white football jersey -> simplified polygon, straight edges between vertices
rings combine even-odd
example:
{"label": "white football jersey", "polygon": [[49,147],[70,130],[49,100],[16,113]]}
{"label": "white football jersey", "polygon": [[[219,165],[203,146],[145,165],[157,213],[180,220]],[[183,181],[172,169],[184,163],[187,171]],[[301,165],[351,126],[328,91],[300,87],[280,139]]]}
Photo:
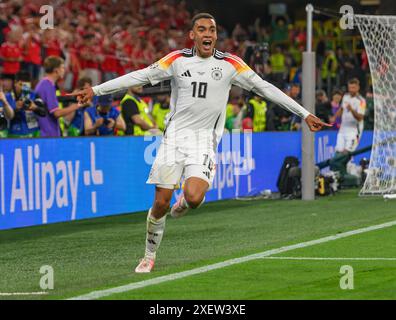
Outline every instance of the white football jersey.
{"label": "white football jersey", "polygon": [[[254,71],[237,56],[227,53],[223,53],[215,49],[211,57],[203,58],[198,56],[194,48],[174,51],[147,68],[135,71],[92,88],[96,95],[104,95],[135,86],[144,85],[150,83],[154,85],[165,80],[171,80],[171,99],[170,106],[171,110],[167,117],[167,124],[163,139],[168,143],[205,144],[209,144],[211,148],[216,148],[221,138],[224,128],[226,109],[229,93],[232,85],[236,85],[270,100],[303,118],[307,117],[310,113],[276,87],[260,78]],[[199,140],[191,141],[192,135]]]}
{"label": "white football jersey", "polygon": [[361,136],[363,130],[364,120],[360,121],[356,120],[351,111],[346,108],[349,103],[355,111],[363,116],[365,113],[366,105],[366,101],[361,95],[357,94],[356,96],[352,96],[347,92],[343,97],[341,105],[343,110],[339,132],[344,134],[348,134],[352,135]]}

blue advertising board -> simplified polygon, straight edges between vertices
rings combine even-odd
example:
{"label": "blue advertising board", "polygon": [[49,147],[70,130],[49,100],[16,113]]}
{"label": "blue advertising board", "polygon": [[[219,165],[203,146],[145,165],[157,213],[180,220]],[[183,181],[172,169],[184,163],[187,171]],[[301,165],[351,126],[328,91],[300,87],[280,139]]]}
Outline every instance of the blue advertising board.
{"label": "blue advertising board", "polygon": [[[55,139],[50,138],[34,139],[0,139],[0,230],[21,227],[111,215],[146,210],[151,206],[154,193],[154,187],[145,183],[160,142],[158,137],[83,137],[79,138]],[[206,197],[207,201],[213,201],[245,196],[266,189],[277,191],[276,181],[285,156],[295,156],[301,159],[301,134],[297,132],[263,132],[265,133],[224,135],[218,151],[218,163],[214,182]],[[333,156],[337,132],[324,131],[316,134],[316,161],[320,162]],[[365,132],[359,147],[371,145],[372,132]],[[369,157],[369,152],[354,158],[357,162],[362,156]],[[182,191],[177,190],[175,197]]]}

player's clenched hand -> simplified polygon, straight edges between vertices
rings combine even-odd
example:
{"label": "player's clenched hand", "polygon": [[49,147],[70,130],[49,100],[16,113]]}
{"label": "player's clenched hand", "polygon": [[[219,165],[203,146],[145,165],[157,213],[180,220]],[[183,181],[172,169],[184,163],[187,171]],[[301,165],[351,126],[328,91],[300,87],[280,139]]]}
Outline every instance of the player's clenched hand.
{"label": "player's clenched hand", "polygon": [[94,95],[94,93],[91,87],[83,89],[74,91],[71,93],[66,95],[71,96],[76,96],[77,98],[78,103],[81,105],[87,104],[93,97]]}
{"label": "player's clenched hand", "polygon": [[323,126],[332,127],[332,124],[329,124],[324,122],[317,117],[311,114],[306,118],[305,117],[305,122],[306,122],[309,128],[312,132],[315,132],[321,130]]}

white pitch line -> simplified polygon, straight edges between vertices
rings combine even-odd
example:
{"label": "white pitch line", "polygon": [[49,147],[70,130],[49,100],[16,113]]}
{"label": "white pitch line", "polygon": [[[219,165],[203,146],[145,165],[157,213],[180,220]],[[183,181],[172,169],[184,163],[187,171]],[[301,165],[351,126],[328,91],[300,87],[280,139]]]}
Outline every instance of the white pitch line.
{"label": "white pitch line", "polygon": [[44,291],[42,292],[16,292],[4,293],[0,292],[0,296],[19,296],[36,295],[46,295],[49,293]]}
{"label": "white pitch line", "polygon": [[377,257],[379,258],[373,257],[340,257],[288,257],[278,256],[274,256],[272,257],[265,257],[262,259],[281,260],[316,260],[320,261],[333,260],[335,261],[340,260],[364,261],[396,261],[396,258],[391,258]]}
{"label": "white pitch line", "polygon": [[396,225],[396,220],[394,220],[389,222],[377,225],[362,228],[320,238],[313,240],[269,250],[263,252],[229,260],[181,272],[154,278],[117,287],[95,291],[82,295],[70,298],[67,300],[90,300],[97,299],[119,293],[130,291],[141,288],[174,280],[181,279],[186,277],[203,273],[246,262],[271,256],[277,254],[297,249],[311,246],[355,235],[371,231],[382,229]]}

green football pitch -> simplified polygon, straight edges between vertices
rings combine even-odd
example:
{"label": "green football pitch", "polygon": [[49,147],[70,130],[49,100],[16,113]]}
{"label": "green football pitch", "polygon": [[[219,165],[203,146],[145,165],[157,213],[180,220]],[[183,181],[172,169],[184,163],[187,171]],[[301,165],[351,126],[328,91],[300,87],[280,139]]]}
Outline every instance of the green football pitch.
{"label": "green football pitch", "polygon": [[[165,235],[158,254],[155,269],[151,274],[135,274],[133,270],[144,252],[146,212],[20,229],[0,231],[0,299],[66,299],[70,298],[127,299],[369,299],[396,299],[396,202],[386,201],[378,197],[362,198],[357,196],[358,190],[342,190],[336,196],[320,198],[312,203],[296,200],[263,200],[241,201],[234,200],[209,203],[178,220],[168,217]],[[40,272],[41,266],[49,266],[53,269],[54,289],[44,291],[40,287],[40,280],[49,274]]]}

